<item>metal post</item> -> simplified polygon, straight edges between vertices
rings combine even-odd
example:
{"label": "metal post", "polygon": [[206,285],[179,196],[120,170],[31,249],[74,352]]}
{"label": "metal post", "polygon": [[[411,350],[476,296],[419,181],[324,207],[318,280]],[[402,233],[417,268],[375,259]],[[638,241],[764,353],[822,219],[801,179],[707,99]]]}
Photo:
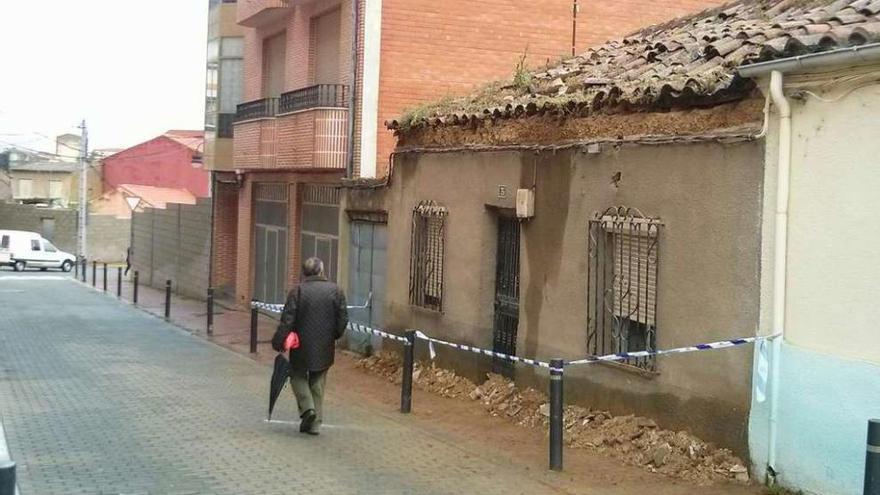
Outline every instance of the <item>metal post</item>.
{"label": "metal post", "polygon": [[103,263],[103,291],[107,293],[107,287],[108,275],[107,273],[108,269],[107,262]]}
{"label": "metal post", "polygon": [[865,473],[864,495],[880,495],[880,419],[870,419],[868,423],[867,448],[866,456]]}
{"label": "metal post", "polygon": [[117,297],[121,298],[122,292],[122,267],[118,267],[117,272]]}
{"label": "metal post", "polygon": [[250,333],[250,353],[256,353],[257,351],[258,311],[256,307],[251,307]]}
{"label": "metal post", "polygon": [[87,260],[84,256],[81,263],[82,267],[81,274],[82,278],[82,282],[85,283],[87,282]]}
{"label": "metal post", "polygon": [[407,330],[404,335],[407,341],[404,345],[404,354],[402,376],[401,402],[400,409],[400,413],[410,413],[412,402],[412,388],[414,361],[415,330]]}
{"label": "metal post", "polygon": [[15,462],[8,460],[6,461],[0,461],[0,495],[15,495],[16,491],[16,467]]}
{"label": "metal post", "polygon": [[166,320],[170,319],[171,299],[171,294],[172,280],[166,280],[165,289],[165,312],[164,316]]}
{"label": "metal post", "polygon": [[77,259],[75,263],[74,262],[75,274],[74,276],[76,281],[79,279],[80,259],[78,256]]}
{"label": "metal post", "polygon": [[139,272],[135,270],[134,274],[133,285],[133,304],[137,306],[138,300],[139,277]]}
{"label": "metal post", "polygon": [[207,290],[207,317],[206,331],[207,335],[212,335],[213,331],[213,320],[214,298],[214,289],[210,287]]}
{"label": "metal post", "polygon": [[550,363],[550,425],[549,466],[551,470],[558,471],[562,471],[563,467],[563,389],[564,361],[561,359],[552,359]]}
{"label": "metal post", "polygon": [[96,276],[97,264],[96,260],[93,260],[92,267],[92,271],[93,287],[96,287]]}

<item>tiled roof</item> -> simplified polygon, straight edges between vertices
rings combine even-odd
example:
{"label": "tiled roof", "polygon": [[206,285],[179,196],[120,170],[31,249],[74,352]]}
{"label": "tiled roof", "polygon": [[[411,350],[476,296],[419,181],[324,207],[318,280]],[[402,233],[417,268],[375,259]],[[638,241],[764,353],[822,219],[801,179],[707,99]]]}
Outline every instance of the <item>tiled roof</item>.
{"label": "tiled roof", "polygon": [[753,87],[753,83],[736,75],[736,67],[745,64],[869,43],[880,40],[880,0],[741,0],[699,14],[644,29],[622,39],[608,42],[550,67],[519,76],[519,84],[493,85],[472,96],[421,108],[387,124],[389,128],[400,131],[422,125],[468,125],[483,119],[514,118],[538,114],[586,115],[594,111],[611,111],[709,106],[743,98]]}
{"label": "tiled roof", "polygon": [[92,202],[90,207],[95,214],[104,215],[111,215],[121,218],[131,218],[131,209],[125,198],[130,197],[138,197],[141,201],[137,207],[137,211],[141,211],[145,208],[149,207],[165,209],[168,203],[187,204],[196,204],[197,198],[186,189],[180,189],[128,184],[123,184],[105,193],[99,198]]}
{"label": "tiled roof", "polygon": [[193,151],[198,153],[203,152],[204,140],[204,131],[184,130],[169,130],[163,135],[189,148]]}

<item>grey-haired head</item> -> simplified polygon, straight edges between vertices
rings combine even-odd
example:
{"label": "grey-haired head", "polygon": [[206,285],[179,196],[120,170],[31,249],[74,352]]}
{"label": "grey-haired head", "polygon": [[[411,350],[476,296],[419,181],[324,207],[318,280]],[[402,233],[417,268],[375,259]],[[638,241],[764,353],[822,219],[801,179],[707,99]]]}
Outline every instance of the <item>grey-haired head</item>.
{"label": "grey-haired head", "polygon": [[324,271],[324,264],[322,260],[316,257],[311,257],[306,260],[303,264],[303,274],[307,277],[319,275],[323,275]]}

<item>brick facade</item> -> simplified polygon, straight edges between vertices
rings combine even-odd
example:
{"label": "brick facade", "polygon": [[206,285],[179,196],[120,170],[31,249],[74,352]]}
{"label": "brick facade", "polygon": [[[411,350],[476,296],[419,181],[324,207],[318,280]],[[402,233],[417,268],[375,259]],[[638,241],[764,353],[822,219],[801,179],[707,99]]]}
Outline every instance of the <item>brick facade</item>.
{"label": "brick facade", "polygon": [[[235,183],[219,182],[215,184],[214,195],[213,267],[212,284],[217,289],[219,297],[234,296],[237,264],[237,236],[238,187]],[[234,182],[234,177],[229,177],[233,174],[224,174],[221,180]]]}
{"label": "brick facade", "polygon": [[339,183],[340,173],[322,173],[278,172],[276,173],[251,173],[245,175],[245,181],[239,192],[237,227],[238,233],[235,290],[237,305],[245,306],[253,295],[254,281],[254,223],[253,210],[255,185],[262,183],[282,183],[287,185],[288,194],[287,287],[292,288],[299,280],[301,259],[300,253],[301,239],[301,211],[299,207],[301,200],[300,191],[304,184]]}

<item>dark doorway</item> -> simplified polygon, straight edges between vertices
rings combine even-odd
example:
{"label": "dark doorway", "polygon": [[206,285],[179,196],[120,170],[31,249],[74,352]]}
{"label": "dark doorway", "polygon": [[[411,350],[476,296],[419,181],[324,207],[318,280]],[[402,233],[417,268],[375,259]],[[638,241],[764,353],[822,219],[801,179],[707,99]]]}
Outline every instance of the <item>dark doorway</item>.
{"label": "dark doorway", "polygon": [[[519,297],[520,275],[519,269],[520,239],[520,223],[514,216],[498,215],[498,226],[495,295],[494,310],[493,351],[515,356],[519,316]],[[508,376],[512,376],[514,370],[513,363],[506,360],[495,358],[493,362],[493,371]]]}

